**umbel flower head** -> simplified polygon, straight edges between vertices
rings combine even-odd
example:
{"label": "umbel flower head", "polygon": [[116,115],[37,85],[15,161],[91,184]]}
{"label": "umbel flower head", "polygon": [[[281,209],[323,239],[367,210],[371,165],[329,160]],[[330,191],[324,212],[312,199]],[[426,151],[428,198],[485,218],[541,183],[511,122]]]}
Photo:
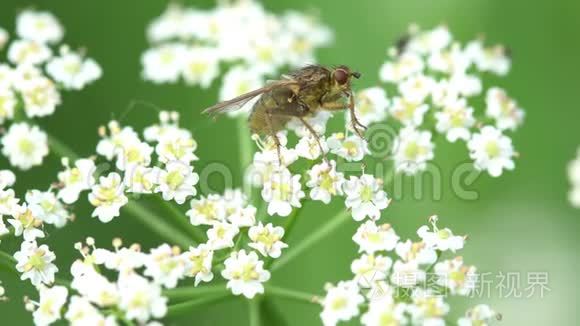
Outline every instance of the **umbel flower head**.
{"label": "umbel flower head", "polygon": [[14,167],[24,170],[40,165],[48,152],[47,135],[42,130],[23,119],[52,115],[61,103],[61,92],[71,90],[81,90],[102,76],[101,68],[94,59],[86,57],[83,51],[76,51],[61,42],[64,35],[64,28],[55,16],[46,11],[24,10],[16,18],[16,38],[9,43],[7,32],[0,28],[0,48],[7,47],[7,58],[0,61],[0,124],[9,130],[1,137],[1,151]]}

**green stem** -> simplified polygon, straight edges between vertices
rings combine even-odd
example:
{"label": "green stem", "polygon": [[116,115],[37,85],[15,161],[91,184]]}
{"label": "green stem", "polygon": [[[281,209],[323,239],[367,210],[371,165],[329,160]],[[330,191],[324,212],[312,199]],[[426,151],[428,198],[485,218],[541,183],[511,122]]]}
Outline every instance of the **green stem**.
{"label": "green stem", "polygon": [[172,301],[178,301],[197,298],[208,295],[227,294],[227,289],[225,284],[215,284],[213,285],[205,285],[197,287],[193,286],[180,287],[172,289],[165,290],[163,294]]}
{"label": "green stem", "polygon": [[237,120],[237,127],[238,135],[240,160],[242,183],[242,190],[249,198],[251,195],[251,189],[246,184],[245,179],[245,174],[246,170],[252,162],[252,154],[253,154],[251,137],[249,129],[247,125],[247,118],[244,116],[240,116]]}
{"label": "green stem", "polygon": [[260,298],[258,297],[248,301],[249,307],[249,325],[252,326],[261,326],[260,309]]}
{"label": "green stem", "polygon": [[266,296],[271,296],[277,298],[286,299],[298,302],[311,304],[318,302],[318,297],[312,294],[294,290],[290,289],[283,288],[271,285],[268,285],[265,292]]}
{"label": "green stem", "polygon": [[274,271],[280,268],[288,263],[318,242],[346,223],[351,220],[350,216],[350,212],[345,209],[329,219],[327,223],[313,232],[298,243],[294,245],[272,264],[271,270]]}
{"label": "green stem", "polygon": [[130,201],[122,208],[154,232],[171,242],[177,244],[184,249],[195,243],[189,237],[184,235],[180,232],[176,232],[174,227],[166,221],[141,205],[135,202]]}
{"label": "green stem", "polygon": [[195,299],[188,301],[169,306],[167,312],[166,317],[173,317],[185,314],[191,314],[192,309],[198,308],[230,298],[232,296],[228,293],[222,293],[224,294],[211,295],[201,298]]}
{"label": "green stem", "polygon": [[170,213],[171,217],[181,229],[191,237],[193,238],[196,243],[205,243],[205,234],[200,228],[195,226],[190,223],[188,217],[180,210],[176,207],[174,203],[163,200],[159,197],[162,204]]}
{"label": "green stem", "polygon": [[72,161],[76,160],[80,158],[80,156],[73,151],[73,150],[63,143],[58,139],[46,132],[50,149],[59,155],[59,156],[68,158]]}
{"label": "green stem", "polygon": [[435,266],[439,261],[441,256],[442,256],[442,251],[438,250],[436,250],[436,256],[437,254],[436,261],[429,266],[426,270],[425,272],[427,275],[432,271]]}
{"label": "green stem", "polygon": [[18,275],[19,274],[16,268],[17,261],[9,254],[3,251],[0,251],[0,265],[4,267],[10,272],[14,273]]}

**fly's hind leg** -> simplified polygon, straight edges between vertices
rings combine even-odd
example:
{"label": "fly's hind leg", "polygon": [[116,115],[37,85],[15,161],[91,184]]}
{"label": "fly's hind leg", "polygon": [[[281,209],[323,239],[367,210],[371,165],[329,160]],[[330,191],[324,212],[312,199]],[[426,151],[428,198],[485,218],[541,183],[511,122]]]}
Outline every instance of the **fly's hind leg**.
{"label": "fly's hind leg", "polygon": [[268,131],[274,142],[276,146],[277,154],[280,167],[283,163],[281,153],[281,144],[276,132],[273,127],[272,115],[271,110],[267,110],[265,115],[265,119],[268,130]]}

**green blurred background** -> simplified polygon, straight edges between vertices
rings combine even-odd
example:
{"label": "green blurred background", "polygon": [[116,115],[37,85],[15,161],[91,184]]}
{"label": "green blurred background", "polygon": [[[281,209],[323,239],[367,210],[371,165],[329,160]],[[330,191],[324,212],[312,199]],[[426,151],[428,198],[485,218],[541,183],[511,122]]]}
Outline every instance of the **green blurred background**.
{"label": "green blurred background", "polygon": [[[441,216],[440,225],[449,226],[457,233],[470,235],[462,256],[483,271],[522,272],[521,288],[525,287],[527,272],[548,272],[551,291],[543,298],[499,298],[495,289],[491,299],[460,300],[452,308],[452,316],[460,316],[468,305],[487,301],[504,316],[504,325],[569,325],[577,322],[578,290],[579,210],[572,209],[567,202],[568,182],[565,169],[580,144],[578,125],[580,114],[577,96],[580,89],[580,2],[571,0],[537,1],[470,0],[354,1],[296,0],[263,2],[267,9],[278,12],[288,9],[313,10],[335,31],[336,41],[333,46],[318,52],[319,61],[324,64],[343,63],[357,68],[365,76],[356,87],[372,86],[378,82],[378,69],[385,58],[386,50],[414,21],[427,29],[444,21],[459,40],[466,41],[484,32],[489,42],[509,44],[514,56],[512,73],[498,83],[519,101],[527,113],[525,124],[514,136],[515,145],[521,156],[516,163],[516,170],[496,179],[483,175],[472,186],[480,193],[478,201],[463,201],[452,195],[448,181],[444,184],[442,200],[414,200],[408,187],[403,197],[391,205],[384,215],[402,237],[411,237],[430,214]],[[181,112],[183,125],[191,126],[199,145],[197,168],[214,161],[225,162],[235,173],[236,182],[240,180],[235,122],[224,118],[217,125],[206,121],[198,112],[217,100],[217,88],[205,91],[180,85],[157,86],[140,80],[140,55],[147,46],[144,27],[168,5],[163,1],[108,0],[94,1],[27,1],[3,0],[0,5],[0,26],[12,31],[17,11],[30,6],[53,11],[66,28],[65,41],[74,46],[85,46],[104,69],[104,77],[84,91],[66,94],[56,114],[39,122],[41,126],[63,140],[82,156],[94,153],[97,127],[122,114],[132,100],[138,99]],[[320,294],[325,283],[350,278],[350,262],[356,254],[351,237],[357,225],[353,221],[273,275],[272,284]],[[89,235],[97,238],[97,245],[108,246],[112,237],[121,236],[128,242],[141,242],[145,248],[159,244],[157,237],[129,216],[123,216],[106,225],[91,218],[86,203],[79,207],[77,220],[65,229],[51,232],[47,242],[56,253],[58,266],[66,266],[78,257],[71,245]],[[243,300],[237,299],[194,311],[191,315],[174,323],[188,325],[246,325],[247,308]],[[1,324],[31,325],[31,319],[19,298],[24,294],[32,294],[31,287],[8,274],[0,274],[11,300],[0,305]],[[339,206],[309,205],[288,242],[296,243],[337,211]],[[18,191],[33,188],[45,189],[55,178],[60,165],[52,156],[45,166],[18,175]],[[292,325],[319,325],[319,307],[275,300],[277,307]],[[439,143],[435,154],[445,173],[467,158],[465,147]],[[157,120],[156,111],[140,105],[124,119],[138,129]],[[19,244],[14,239],[1,243],[5,250],[14,252]],[[209,8],[215,3],[208,0],[182,3]],[[0,167],[8,167],[7,162],[1,158]]]}

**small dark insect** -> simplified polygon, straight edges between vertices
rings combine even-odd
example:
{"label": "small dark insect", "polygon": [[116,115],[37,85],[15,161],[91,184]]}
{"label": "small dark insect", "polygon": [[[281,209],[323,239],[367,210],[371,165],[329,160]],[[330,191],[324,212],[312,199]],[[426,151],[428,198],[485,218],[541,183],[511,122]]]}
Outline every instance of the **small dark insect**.
{"label": "small dark insect", "polygon": [[395,48],[397,51],[397,55],[399,55],[406,51],[407,45],[408,45],[410,40],[411,40],[411,36],[409,34],[405,34],[399,38],[395,44]]}
{"label": "small dark insect", "polygon": [[249,126],[253,133],[271,136],[276,143],[279,159],[281,164],[280,143],[276,135],[278,131],[283,130],[288,122],[293,118],[300,120],[316,139],[323,154],[319,136],[314,129],[305,119],[320,110],[335,111],[349,109],[353,131],[363,139],[363,131],[367,128],[360,123],[356,117],[354,107],[354,97],[351,87],[351,77],[360,78],[360,73],[352,71],[347,66],[341,66],[330,68],[317,65],[309,65],[287,75],[283,75],[281,79],[268,83],[265,87],[255,90],[232,99],[221,102],[202,111],[213,117],[220,114],[236,110],[257,96],[261,96],[254,105],[248,120]]}

